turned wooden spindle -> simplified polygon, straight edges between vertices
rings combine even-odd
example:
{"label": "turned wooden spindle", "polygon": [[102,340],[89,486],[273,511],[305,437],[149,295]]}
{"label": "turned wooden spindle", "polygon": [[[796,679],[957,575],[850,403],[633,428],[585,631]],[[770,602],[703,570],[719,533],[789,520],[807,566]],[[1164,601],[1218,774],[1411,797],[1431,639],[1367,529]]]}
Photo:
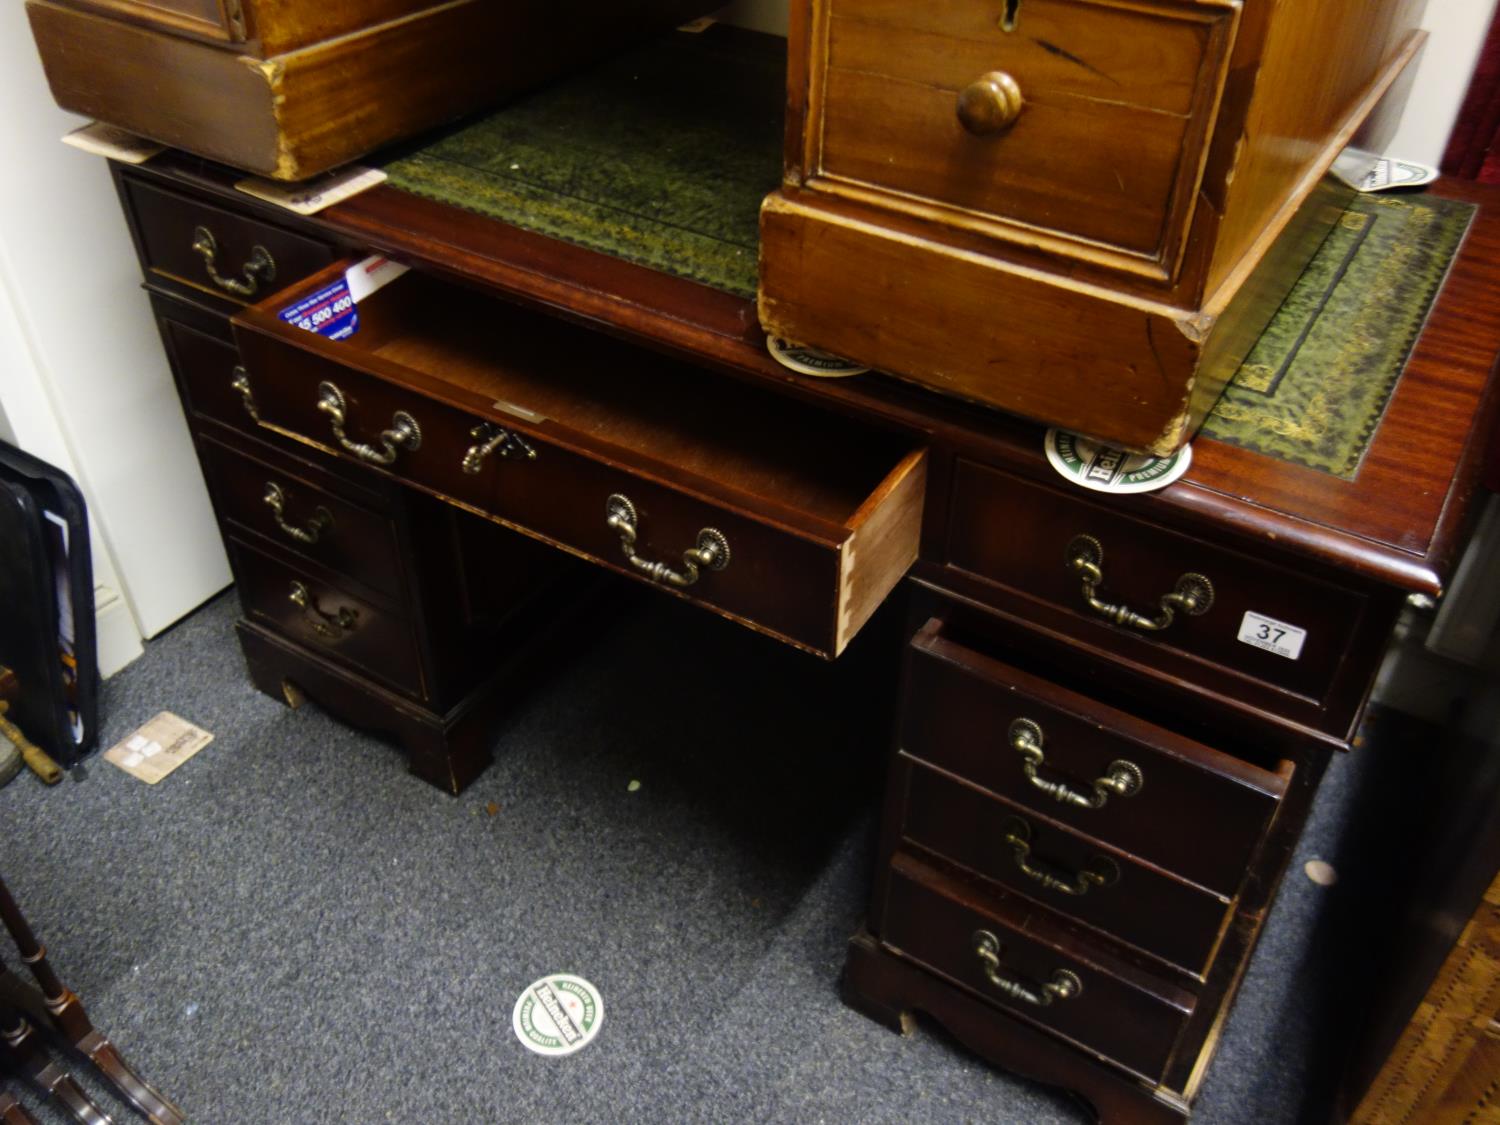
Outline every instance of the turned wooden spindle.
{"label": "turned wooden spindle", "polygon": [[185,1119],[181,1111],[150,1085],[137,1075],[105,1035],[92,1025],[80,1000],[57,976],[47,961],[45,948],[36,937],[2,879],[0,879],[0,920],[11,935],[20,956],[40,988],[53,1026],[78,1050],[83,1053],[125,1099],[156,1125],[182,1125]]}
{"label": "turned wooden spindle", "polygon": [[0,1003],[0,1059],[42,1095],[54,1099],[79,1125],[113,1125],[113,1120],[95,1104],[71,1076],[56,1063],[43,1045],[35,1028],[20,1011]]}
{"label": "turned wooden spindle", "polygon": [[0,1089],[0,1125],[36,1125],[35,1119],[6,1091]]}

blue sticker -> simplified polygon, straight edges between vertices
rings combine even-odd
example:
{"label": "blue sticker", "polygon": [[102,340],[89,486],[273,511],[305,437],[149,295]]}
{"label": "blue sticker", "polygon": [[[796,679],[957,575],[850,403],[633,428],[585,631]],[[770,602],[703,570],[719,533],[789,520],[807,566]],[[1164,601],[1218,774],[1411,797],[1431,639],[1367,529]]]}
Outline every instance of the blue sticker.
{"label": "blue sticker", "polygon": [[336,340],[345,339],[357,331],[359,324],[357,309],[345,278],[340,277],[337,281],[302,299],[293,305],[281,310],[280,317],[285,323]]}

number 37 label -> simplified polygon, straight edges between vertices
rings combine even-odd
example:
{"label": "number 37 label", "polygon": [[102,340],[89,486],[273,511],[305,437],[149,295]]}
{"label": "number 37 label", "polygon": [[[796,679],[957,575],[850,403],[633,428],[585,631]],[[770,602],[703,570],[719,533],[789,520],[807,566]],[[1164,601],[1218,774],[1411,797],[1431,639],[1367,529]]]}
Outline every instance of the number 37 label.
{"label": "number 37 label", "polygon": [[1297,660],[1300,656],[1307,634],[1306,630],[1254,612],[1245,612],[1239,630],[1237,640],[1288,659]]}

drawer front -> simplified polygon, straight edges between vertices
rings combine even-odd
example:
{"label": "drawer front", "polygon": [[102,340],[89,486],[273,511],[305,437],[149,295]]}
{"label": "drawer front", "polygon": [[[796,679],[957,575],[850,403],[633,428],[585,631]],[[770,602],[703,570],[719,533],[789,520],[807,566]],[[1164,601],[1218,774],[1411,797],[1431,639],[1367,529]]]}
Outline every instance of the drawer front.
{"label": "drawer front", "polygon": [[912,764],[907,775],[902,833],[910,842],[1193,973],[1202,973],[1216,945],[1229,912],[1228,900],[1163,873],[1128,856],[928,768]]}
{"label": "drawer front", "polygon": [[1028,675],[944,635],[941,621],[932,621],[918,633],[909,650],[905,702],[900,735],[903,750],[1018,805],[1120,849],[1220,895],[1233,897],[1287,787],[1290,772],[1268,772]]}
{"label": "drawer front", "polygon": [[[404,413],[422,434],[416,450],[401,445],[385,470],[399,478],[460,502],[511,527],[631,576],[648,580],[790,642],[821,653],[837,652],[842,585],[852,581],[841,569],[841,543],[819,539],[663,482],[648,468],[617,464],[509,426],[522,442],[498,448],[475,464],[484,438],[473,433],[482,420],[407,388],[340,366],[320,356],[281,345],[257,332],[240,330],[238,337],[263,424],[355,458],[333,433],[329,412],[319,409],[320,386],[329,382],[340,390],[346,438],[386,452],[380,433],[394,429]],[[684,553],[704,545],[706,532],[716,532],[728,549],[726,567],[698,566],[696,579],[681,587],[648,571],[657,562],[684,579],[692,577]],[[629,562],[624,522],[635,528],[631,551],[640,563]],[[920,497],[920,466],[908,485]]]}
{"label": "drawer front", "polygon": [[[1168,0],[1142,4],[1117,0],[1026,0],[1014,6],[1014,27],[1005,30],[1005,4],[973,2],[916,5],[890,0],[829,0],[819,172],[902,194],[915,200],[1000,218],[1155,259],[1163,258],[1186,224],[1238,9],[1221,4]],[[1017,94],[1021,108],[1012,123],[1004,124]],[[1008,77],[998,86],[980,80],[998,73]]]}
{"label": "drawer front", "polygon": [[255,404],[247,381],[243,378],[238,352],[231,343],[159,313],[158,322],[169,359],[175,371],[189,410],[200,417],[210,419],[245,433],[256,433]]}
{"label": "drawer front", "polygon": [[334,657],[418,699],[426,696],[411,626],[404,617],[344,589],[323,577],[320,571],[231,537],[228,541],[241,601],[247,615],[304,647]]}
{"label": "drawer front", "polygon": [[242,304],[258,300],[334,261],[335,253],[327,244],[199,199],[127,177],[120,181],[137,235],[142,264],[149,275]]}
{"label": "drawer front", "polygon": [[[1153,1081],[1159,1078],[1194,1003],[1191,996],[1153,979],[1062,946],[1034,924],[1029,916],[1013,918],[966,894],[959,886],[898,852],[891,869],[879,935],[883,943],[998,1006],[1063,1035]],[[1053,986],[1051,1003],[1035,1003],[1048,997],[1048,985]],[[979,953],[982,942],[989,956]]]}
{"label": "drawer front", "polygon": [[401,598],[402,586],[397,533],[391,518],[335,493],[334,481],[311,466],[268,452],[258,458],[234,451],[209,438],[200,438],[200,452],[222,517],[240,528],[259,534],[302,557],[349,577],[393,598]]}
{"label": "drawer front", "polygon": [[[1118,654],[1121,660],[1149,666],[1160,662],[1163,651],[1189,657],[1181,674],[1196,681],[1238,679],[1293,693],[1316,706],[1326,699],[1361,623],[1368,599],[1358,592],[1126,516],[1115,507],[1092,502],[964,459],[955,465],[946,562],[1030,603],[1056,609],[1059,629]],[[1163,621],[1161,598],[1174,593],[1187,575],[1202,575],[1213,588],[1207,612],[1174,611],[1170,625],[1160,630],[1112,623],[1107,606]],[[1249,614],[1291,627],[1283,638],[1304,634],[1295,656],[1270,652],[1239,639]],[[1101,578],[1092,591],[1101,608],[1090,606],[1083,573],[1074,561],[1082,554],[1096,555]]]}

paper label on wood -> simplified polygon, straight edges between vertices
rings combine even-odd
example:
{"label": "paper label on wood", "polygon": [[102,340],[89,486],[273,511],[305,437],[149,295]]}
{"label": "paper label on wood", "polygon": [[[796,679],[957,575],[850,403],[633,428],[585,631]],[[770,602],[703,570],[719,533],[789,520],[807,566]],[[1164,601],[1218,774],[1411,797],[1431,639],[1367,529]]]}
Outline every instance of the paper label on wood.
{"label": "paper label on wood", "polygon": [[1238,635],[1238,640],[1263,650],[1294,661],[1299,659],[1307,634],[1306,630],[1248,610],[1243,616]]}
{"label": "paper label on wood", "polygon": [[130,164],[141,164],[165,150],[165,146],[138,136],[118,127],[99,122],[94,122],[69,132],[62,139],[64,143],[88,153]]}
{"label": "paper label on wood", "polygon": [[104,753],[103,758],[126,772],[149,784],[158,783],[206,746],[214,739],[212,734],[170,712],[163,711]]}
{"label": "paper label on wood", "polygon": [[349,166],[300,183],[289,184],[258,178],[248,178],[235,183],[236,190],[302,215],[311,215],[382,183],[389,177],[383,169]]}

